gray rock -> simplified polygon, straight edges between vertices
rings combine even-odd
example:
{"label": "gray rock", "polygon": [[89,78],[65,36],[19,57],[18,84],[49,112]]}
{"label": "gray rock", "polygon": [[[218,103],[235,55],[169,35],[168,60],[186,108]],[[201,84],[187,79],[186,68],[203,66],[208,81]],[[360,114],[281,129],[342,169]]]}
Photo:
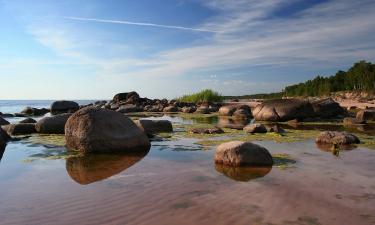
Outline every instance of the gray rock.
{"label": "gray rock", "polygon": [[51,112],[52,114],[67,113],[72,113],[78,110],[79,108],[79,104],[73,101],[56,101],[52,103],[51,108]]}
{"label": "gray rock", "polygon": [[36,123],[20,123],[18,124],[11,124],[3,126],[1,127],[10,135],[22,135],[36,133],[35,124]]}
{"label": "gray rock", "polygon": [[64,134],[64,128],[66,123],[68,119],[72,114],[70,113],[63,113],[65,114],[61,114],[50,117],[46,117],[42,119],[37,122],[35,127],[37,131],[37,132],[47,134]]}

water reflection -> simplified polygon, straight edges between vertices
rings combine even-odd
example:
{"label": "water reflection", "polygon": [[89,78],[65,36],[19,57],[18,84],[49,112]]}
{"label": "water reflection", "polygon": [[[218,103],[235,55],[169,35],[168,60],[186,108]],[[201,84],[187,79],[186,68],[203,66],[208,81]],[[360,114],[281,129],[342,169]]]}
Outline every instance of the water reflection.
{"label": "water reflection", "polygon": [[239,129],[243,129],[246,125],[250,123],[250,120],[245,118],[237,118],[223,117],[219,117],[218,120],[217,126],[221,128]]}
{"label": "water reflection", "polygon": [[106,179],[123,171],[134,165],[146,156],[149,150],[137,153],[125,154],[89,154],[82,156],[68,158],[66,162],[66,169],[69,175],[73,180],[82,185],[86,185],[88,184]]}
{"label": "water reflection", "polygon": [[271,171],[272,167],[235,167],[225,166],[221,164],[215,164],[215,169],[220,173],[233,180],[238,181],[245,182],[258,178],[263,177],[269,173]]}
{"label": "water reflection", "polygon": [[357,148],[357,146],[355,145],[342,145],[336,146],[332,144],[318,143],[316,143],[316,146],[322,151],[328,152],[332,152],[333,154],[337,154],[337,151],[346,150],[352,150]]}

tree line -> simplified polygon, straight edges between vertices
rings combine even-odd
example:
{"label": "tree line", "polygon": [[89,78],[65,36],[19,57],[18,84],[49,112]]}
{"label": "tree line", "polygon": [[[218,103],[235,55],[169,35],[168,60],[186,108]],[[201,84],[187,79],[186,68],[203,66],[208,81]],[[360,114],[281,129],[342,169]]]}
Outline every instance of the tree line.
{"label": "tree line", "polygon": [[375,65],[370,62],[363,61],[359,61],[352,66],[348,71],[339,71],[334,75],[327,77],[318,76],[311,80],[301,83],[285,87],[283,91],[283,96],[319,96],[328,95],[332,92],[345,91],[360,91],[375,92]]}

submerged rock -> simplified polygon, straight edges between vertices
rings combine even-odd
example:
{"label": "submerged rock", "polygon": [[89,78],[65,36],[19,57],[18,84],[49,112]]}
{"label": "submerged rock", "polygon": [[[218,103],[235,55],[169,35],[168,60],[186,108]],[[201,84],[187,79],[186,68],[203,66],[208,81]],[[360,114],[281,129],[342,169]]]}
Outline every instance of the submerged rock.
{"label": "submerged rock", "polygon": [[78,110],[79,108],[79,104],[73,101],[56,101],[52,103],[51,108],[51,112],[52,114],[67,113],[72,113]]}
{"label": "submerged rock", "polygon": [[152,134],[166,132],[173,132],[173,129],[172,124],[170,121],[166,120],[156,120],[143,119],[136,121],[137,126],[147,134]]}
{"label": "submerged rock", "polygon": [[198,134],[220,134],[225,132],[220,128],[214,127],[216,128],[194,128],[190,130],[191,133]]}
{"label": "submerged rock", "polygon": [[224,143],[218,146],[215,153],[215,163],[230,166],[273,166],[273,159],[270,153],[265,148],[250,142],[232,141],[230,142]]}
{"label": "submerged rock", "polygon": [[50,117],[46,117],[42,119],[37,122],[35,127],[36,127],[37,132],[47,134],[64,134],[64,131],[65,125],[68,119],[72,114],[70,113],[63,113],[65,114],[61,114],[54,116]]}
{"label": "submerged rock", "polygon": [[325,144],[337,144],[342,145],[355,144],[359,144],[360,142],[359,138],[356,136],[352,134],[346,132],[332,131],[326,131],[321,133],[320,133],[316,139],[316,143]]}
{"label": "submerged rock", "polygon": [[0,115],[0,126],[5,125],[11,124],[7,121],[8,120],[3,119]]}
{"label": "submerged rock", "polygon": [[1,127],[0,130],[0,159],[1,159],[3,152],[5,149],[7,142],[9,141],[10,137]]}
{"label": "submerged rock", "polygon": [[249,119],[245,118],[225,117],[219,117],[217,126],[221,128],[226,128],[242,130],[246,125],[250,122]]}
{"label": "submerged rock", "polygon": [[18,124],[12,124],[6,125],[2,127],[9,135],[20,135],[36,133],[35,124],[36,123],[20,123]]}
{"label": "submerged rock", "polygon": [[77,150],[88,153],[91,152],[135,152],[151,148],[150,147],[150,143],[144,132],[138,128],[134,122],[126,116],[120,113],[105,109],[87,107],[76,112],[69,118],[65,126],[65,132],[66,144],[68,148]]}
{"label": "submerged rock", "polygon": [[18,122],[21,123],[37,123],[37,121],[31,118],[28,118],[24,119]]}
{"label": "submerged rock", "polygon": [[246,126],[242,129],[247,133],[267,133],[267,130],[265,126],[261,124],[251,124]]}
{"label": "submerged rock", "polygon": [[253,115],[256,120],[263,121],[271,121],[276,122],[281,121],[281,122],[295,119],[302,120],[306,118],[313,117],[315,116],[315,113],[313,107],[309,102],[301,100],[295,99],[277,99],[273,100],[265,101],[254,108]]}

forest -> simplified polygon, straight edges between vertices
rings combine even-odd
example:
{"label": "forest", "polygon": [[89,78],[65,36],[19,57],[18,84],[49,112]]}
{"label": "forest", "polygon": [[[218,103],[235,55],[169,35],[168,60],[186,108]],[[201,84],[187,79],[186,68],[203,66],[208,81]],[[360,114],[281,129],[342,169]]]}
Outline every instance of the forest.
{"label": "forest", "polygon": [[311,80],[301,83],[285,87],[283,91],[283,96],[319,96],[328,95],[333,92],[344,91],[363,91],[374,92],[375,88],[375,65],[370,62],[363,61],[359,61],[352,66],[348,71],[339,71],[334,75],[328,77],[318,76]]}

